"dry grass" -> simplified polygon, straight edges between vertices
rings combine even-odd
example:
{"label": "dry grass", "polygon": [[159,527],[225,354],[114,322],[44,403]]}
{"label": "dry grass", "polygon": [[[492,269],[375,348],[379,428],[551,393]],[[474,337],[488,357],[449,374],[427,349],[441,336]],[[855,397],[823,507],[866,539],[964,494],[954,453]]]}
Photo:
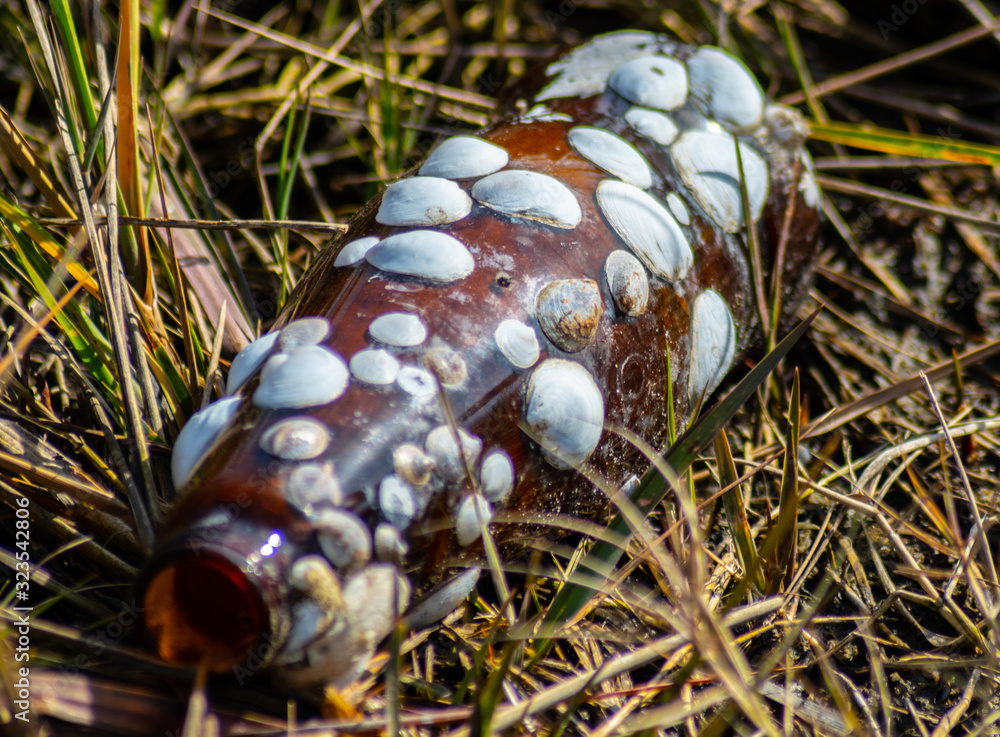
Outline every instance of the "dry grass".
{"label": "dry grass", "polygon": [[[1000,28],[979,4],[968,0],[842,6],[827,2],[657,6],[623,3],[391,3],[347,9],[336,3],[219,1],[203,7],[121,2],[133,12],[117,83],[135,73],[139,97],[110,96],[119,17],[114,6],[17,0],[0,8],[0,370],[0,562],[9,581],[0,590],[3,621],[15,621],[16,509],[30,504],[32,721],[16,721],[16,629],[2,629],[0,720],[15,733],[252,734],[382,731],[416,734],[995,734],[998,717],[997,571],[992,549],[1000,460],[996,351],[1000,348],[997,168],[1000,163]],[[182,421],[218,391],[218,368],[259,324],[266,327],[329,233],[385,182],[421,158],[439,136],[487,121],[501,82],[560,44],[626,26],[675,32],[689,42],[720,42],[744,56],[776,98],[802,105],[816,125],[812,149],[825,193],[826,244],[803,315],[822,308],[808,333],[729,423],[712,453],[685,467],[674,494],[634,534],[618,567],[587,575],[577,566],[587,549],[557,544],[503,564],[513,601],[501,601],[488,584],[440,627],[390,640],[358,686],[317,705],[284,701],[263,679],[216,679],[207,687],[148,658],[128,634],[137,610],[130,585],[169,494],[168,449]],[[562,574],[603,590],[580,609],[549,609]],[[147,228],[164,214],[183,224]]]}

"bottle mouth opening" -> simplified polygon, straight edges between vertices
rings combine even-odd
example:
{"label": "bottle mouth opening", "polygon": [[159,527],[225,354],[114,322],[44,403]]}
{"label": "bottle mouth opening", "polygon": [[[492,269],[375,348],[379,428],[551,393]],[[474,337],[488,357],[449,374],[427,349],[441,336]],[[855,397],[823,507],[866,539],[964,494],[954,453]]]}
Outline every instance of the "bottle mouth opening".
{"label": "bottle mouth opening", "polygon": [[184,666],[202,666],[213,672],[224,671],[246,660],[250,652],[269,630],[267,613],[257,588],[240,567],[220,555],[205,551],[181,553],[172,557],[151,574],[143,596],[143,624],[159,655],[166,662]]}

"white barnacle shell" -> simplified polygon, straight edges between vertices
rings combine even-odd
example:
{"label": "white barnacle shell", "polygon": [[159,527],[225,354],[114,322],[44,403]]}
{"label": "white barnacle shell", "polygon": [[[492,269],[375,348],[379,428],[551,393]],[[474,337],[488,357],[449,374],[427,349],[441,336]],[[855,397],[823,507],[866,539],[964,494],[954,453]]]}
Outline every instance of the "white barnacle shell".
{"label": "white barnacle shell", "polygon": [[626,315],[633,316],[641,314],[646,310],[649,296],[649,280],[644,267],[633,255],[623,250],[615,250],[606,258],[604,266],[604,274],[612,297],[619,310]]}
{"label": "white barnacle shell", "polygon": [[501,147],[473,136],[453,136],[441,143],[429,156],[419,171],[422,176],[439,177],[458,180],[481,177],[502,169],[508,163],[509,157],[507,152]]}
{"label": "white barnacle shell", "polygon": [[339,569],[350,569],[359,567],[370,560],[372,551],[372,541],[368,527],[363,521],[351,513],[338,509],[327,509],[319,513],[313,520],[313,524],[317,531],[317,539],[324,556]]}
{"label": "white barnacle shell", "polygon": [[476,182],[472,189],[472,197],[483,205],[504,214],[536,221],[561,229],[574,229],[582,218],[582,211],[576,198],[567,186],[551,176],[527,170],[504,170],[488,176]]}
{"label": "white barnacle shell", "polygon": [[[303,597],[315,603],[331,604],[341,598],[341,584],[339,576],[330,566],[329,561],[318,555],[308,554],[295,560],[290,573],[288,582],[295,591],[304,595]],[[316,634],[321,631],[315,630]]]}
{"label": "white barnacle shell", "polygon": [[470,213],[472,204],[467,194],[454,181],[430,176],[414,176],[394,183],[384,191],[381,204],[375,220],[383,225],[398,226],[430,226],[446,224],[462,219]]}
{"label": "white barnacle shell", "polygon": [[412,630],[427,626],[439,621],[455,609],[465,599],[475,586],[481,573],[479,568],[469,568],[443,583],[414,605],[406,616],[407,623]]}
{"label": "white barnacle shell", "polygon": [[305,416],[296,416],[279,421],[267,429],[262,435],[259,442],[261,449],[273,456],[288,461],[300,461],[314,459],[325,451],[329,443],[329,431],[326,425],[311,417]]}
{"label": "white barnacle shell", "polygon": [[669,111],[684,105],[688,92],[688,82],[687,73],[683,64],[675,59],[662,55],[640,57],[626,62],[615,69],[608,81],[608,86],[618,94],[634,104],[653,109]]}
{"label": "white barnacle shell", "polygon": [[319,509],[337,507],[341,505],[343,498],[341,487],[334,471],[333,463],[329,461],[299,463],[291,471],[285,485],[284,494],[294,504],[308,515]]}
{"label": "white barnacle shell", "polygon": [[383,515],[387,521],[399,528],[407,528],[417,514],[417,502],[416,495],[412,487],[396,475],[392,474],[383,478],[379,486],[378,495],[378,503]]}
{"label": "white barnacle shell", "polygon": [[411,443],[403,443],[395,448],[393,452],[393,464],[394,470],[399,477],[411,486],[419,488],[427,485],[430,481],[434,466],[434,460],[424,452],[423,448]]}
{"label": "white barnacle shell", "polygon": [[334,266],[340,267],[353,265],[363,260],[370,249],[379,242],[380,238],[373,236],[367,236],[349,242],[342,246],[334,261]]}
{"label": "white barnacle shell", "polygon": [[421,278],[436,282],[447,283],[466,278],[474,269],[474,259],[466,246],[456,238],[446,233],[430,230],[415,230],[397,234],[384,239],[367,252],[366,261],[384,271]]}
{"label": "white barnacle shell", "polygon": [[[278,653],[275,663],[280,666],[275,673],[278,683],[290,691],[306,691],[320,682],[342,690],[358,679],[371,659],[377,645],[392,631],[410,601],[410,586],[395,564],[371,563],[345,579],[340,597],[342,603],[333,626],[319,628],[316,637],[295,637],[295,642],[307,642],[302,650],[296,651],[286,646]],[[310,595],[303,604],[320,603]],[[319,604],[318,610],[323,611],[330,607]]]}
{"label": "white barnacle shell", "polygon": [[599,286],[593,280],[585,279],[554,280],[545,285],[536,296],[536,317],[544,333],[557,347],[566,352],[578,352],[588,345],[596,332],[603,309]]}
{"label": "white barnacle shell", "polygon": [[603,180],[597,187],[596,197],[601,213],[626,244],[630,247],[653,273],[675,283],[684,278],[693,264],[693,251],[684,233],[674,218],[661,203],[644,191],[629,184],[613,180]]}
{"label": "white barnacle shell", "polygon": [[633,145],[611,132],[593,126],[579,126],[571,129],[567,136],[568,142],[581,156],[607,172],[641,188],[649,188],[652,184],[652,175],[649,165],[642,155]]}
{"label": "white barnacle shell", "polygon": [[292,624],[281,651],[273,662],[278,665],[286,662],[287,655],[296,654],[323,635],[335,620],[343,604],[341,582],[327,560],[317,555],[305,555],[294,561],[289,579],[290,586],[301,595],[292,606]]}
{"label": "white barnacle shell", "polygon": [[731,366],[735,354],[736,334],[735,324],[730,310],[722,295],[708,288],[695,299],[691,314],[691,343],[688,382],[689,399],[693,403],[707,397],[719,384]]}
{"label": "white barnacle shell", "polygon": [[380,561],[397,563],[405,556],[409,549],[399,529],[388,523],[383,522],[377,525],[374,535],[374,545],[376,556]]}
{"label": "white barnacle shell", "polygon": [[758,82],[741,61],[719,48],[703,46],[687,60],[692,98],[698,103],[706,114],[739,133],[748,133],[760,125],[763,117],[764,97]]}
{"label": "white barnacle shell", "polygon": [[279,337],[279,333],[273,332],[256,339],[242,349],[232,361],[227,379],[226,394],[233,394],[240,389],[264,362],[272,351]]}
{"label": "white barnacle shell", "polygon": [[[459,453],[453,430],[447,425],[441,425],[430,431],[425,441],[425,448],[428,455],[434,460],[436,474],[445,482],[452,482],[460,480],[465,477],[465,468]],[[469,468],[473,469],[482,449],[482,440],[459,427],[458,432],[466,462]]]}
{"label": "white barnacle shell", "polygon": [[[295,653],[322,636],[335,621],[344,604],[342,582],[328,560],[320,555],[306,554],[296,559],[292,565],[287,582],[296,594],[291,603],[292,622],[288,638],[283,645],[284,654]],[[279,663],[286,661],[280,653],[275,661]]]}
{"label": "white barnacle shell", "polygon": [[754,132],[757,138],[767,150],[771,150],[776,146],[780,146],[790,152],[801,150],[810,133],[810,128],[804,117],[798,110],[778,104],[767,104],[764,109],[762,125],[764,129],[762,136],[760,132]]}
{"label": "white barnacle shell", "polygon": [[373,320],[369,327],[369,333],[373,339],[386,345],[397,347],[411,347],[422,344],[427,339],[427,328],[417,315],[403,312],[391,312],[384,314]]}
{"label": "white barnacle shell", "polygon": [[555,112],[549,107],[543,104],[536,104],[529,109],[517,118],[517,121],[522,123],[541,122],[554,122],[559,121],[572,122],[573,118],[568,114]]}
{"label": "white barnacle shell", "polygon": [[484,459],[480,472],[481,489],[484,497],[491,502],[499,502],[505,499],[512,489],[514,484],[514,466],[508,454],[501,450],[491,451]]}
{"label": "white barnacle shell", "polygon": [[427,486],[413,488],[414,497],[416,501],[417,511],[417,518],[425,513],[433,500],[440,487],[436,485],[425,485]]}
{"label": "white barnacle shell", "polygon": [[403,366],[400,370],[397,380],[398,387],[415,398],[427,398],[435,395],[437,391],[437,383],[433,374],[422,368],[414,366]]}
{"label": "white barnacle shell", "polygon": [[319,555],[307,554],[295,560],[290,573],[288,582],[294,590],[303,596],[297,603],[318,606],[307,606],[308,613],[301,610],[295,613],[290,640],[284,647],[291,651],[301,647],[322,634],[337,615],[336,609],[343,605],[341,580],[328,561]]}
{"label": "white barnacle shell", "polygon": [[[726,232],[738,233],[743,225],[744,217],[740,181],[740,171],[736,151],[736,141],[730,136],[704,131],[690,131],[683,134],[671,148],[672,159],[682,179],[697,201]],[[739,148],[752,219],[755,223],[760,216],[768,194],[769,178],[767,162],[750,146],[740,142]]]}
{"label": "white barnacle shell", "polygon": [[802,148],[801,152],[803,165],[798,188],[798,191],[802,193],[805,203],[810,207],[815,208],[819,204],[820,192],[818,185],[815,178],[815,167],[809,152]]}
{"label": "white barnacle shell", "polygon": [[352,356],[349,362],[350,370],[355,379],[373,385],[388,385],[394,383],[399,373],[400,367],[399,361],[390,353],[383,349],[364,349]]}
{"label": "white barnacle shell", "polygon": [[[335,601],[342,604],[342,593],[338,579],[327,561],[318,555],[306,555],[295,561],[290,579],[291,586],[305,595],[295,601],[291,608],[291,625],[281,653],[272,661],[272,665],[285,665],[294,655],[298,655],[312,643],[320,639],[325,631],[329,630],[336,620],[340,606],[329,606]],[[320,563],[328,570],[329,582],[336,582],[334,586],[324,587],[328,589],[327,601],[317,601],[315,587],[323,585],[317,580],[320,567],[316,563]]]}
{"label": "white barnacle shell", "polygon": [[637,133],[663,146],[667,146],[675,140],[678,134],[679,130],[676,124],[669,116],[664,113],[641,107],[632,107],[625,113],[625,120]]}
{"label": "white barnacle shell", "polygon": [[579,465],[595,450],[603,433],[604,403],[600,390],[590,373],[581,365],[562,359],[547,359],[535,369],[528,384],[525,400],[525,419],[534,439],[540,444],[549,462],[557,468],[567,468]]}
{"label": "white barnacle shell", "polygon": [[537,362],[540,355],[540,349],[538,339],[534,328],[516,320],[509,319],[501,322],[495,331],[494,336],[495,341],[501,353],[517,368],[529,368]]}
{"label": "white barnacle shell", "polygon": [[208,405],[192,415],[178,434],[171,458],[171,473],[175,488],[181,488],[188,480],[196,468],[225,428],[229,425],[236,412],[241,401],[241,397],[227,397]]}
{"label": "white barnacle shell", "polygon": [[690,225],[691,219],[689,210],[681,197],[675,192],[670,192],[665,199],[671,212],[679,223],[683,225]]}
{"label": "white barnacle shell", "polygon": [[610,74],[625,60],[654,52],[661,38],[651,32],[619,31],[595,37],[550,65],[545,72],[555,79],[536,96],[537,100],[568,97],[586,97],[600,94],[604,89]]}
{"label": "white barnacle shell", "polygon": [[468,376],[468,367],[463,357],[459,352],[443,346],[437,346],[427,351],[422,358],[423,363],[442,385],[451,386],[462,384]]}
{"label": "white barnacle shell", "polygon": [[332,351],[322,346],[311,345],[298,348],[287,354],[277,354],[268,359],[261,374],[260,382],[253,396],[254,405],[263,409],[291,409],[325,405],[338,399],[346,390],[349,380],[349,372],[343,360]]}
{"label": "white barnacle shell", "polygon": [[323,317],[309,317],[295,320],[287,324],[279,333],[278,343],[280,352],[288,353],[300,347],[319,344],[329,335],[331,328],[330,321]]}
{"label": "white barnacle shell", "polygon": [[477,494],[471,494],[465,496],[457,508],[455,515],[456,534],[459,544],[464,547],[473,543],[480,538],[481,524],[486,525],[492,521],[493,512],[490,502],[482,496]]}

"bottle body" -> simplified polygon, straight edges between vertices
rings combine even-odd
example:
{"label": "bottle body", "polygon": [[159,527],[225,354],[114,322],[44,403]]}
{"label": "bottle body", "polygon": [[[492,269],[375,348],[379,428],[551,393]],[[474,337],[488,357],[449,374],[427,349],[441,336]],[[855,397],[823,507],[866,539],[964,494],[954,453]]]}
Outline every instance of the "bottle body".
{"label": "bottle body", "polygon": [[[598,516],[606,499],[576,470],[585,467],[616,484],[645,471],[646,460],[609,428],[628,428],[658,448],[665,445],[669,415],[681,424],[708,397],[752,339],[757,315],[744,219],[755,229],[766,274],[777,262],[786,306],[802,295],[817,247],[818,197],[803,144],[805,128],[796,112],[768,103],[745,66],[717,49],[684,46],[652,34],[625,32],[599,37],[550,63],[543,75],[516,88],[510,114],[478,134],[447,138],[415,172],[388,187],[355,217],[348,232],[324,252],[299,284],[272,334],[259,340],[233,362],[226,411],[205,421],[178,483],[186,486],[146,574],[147,603],[168,614],[147,624],[164,657],[190,663],[190,650],[171,644],[164,621],[179,614],[187,577],[231,593],[227,611],[250,610],[233,641],[267,642],[278,678],[294,690],[350,682],[402,612],[422,620],[464,597],[475,578],[455,573],[481,556],[484,528],[509,547],[530,533],[524,526],[493,523],[507,510],[534,515],[543,526],[547,515]],[[241,508],[211,548],[203,574],[191,552],[201,526],[227,504]],[[240,647],[210,647],[215,625],[205,623],[196,656],[218,671],[237,664]],[[432,596],[410,610],[415,593]]]}

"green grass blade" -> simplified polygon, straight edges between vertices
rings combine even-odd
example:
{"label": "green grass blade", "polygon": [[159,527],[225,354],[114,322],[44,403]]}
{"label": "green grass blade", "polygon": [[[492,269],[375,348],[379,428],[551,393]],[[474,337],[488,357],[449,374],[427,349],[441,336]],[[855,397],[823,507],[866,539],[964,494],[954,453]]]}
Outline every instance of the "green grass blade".
{"label": "green grass blade", "polygon": [[[298,104],[291,106],[288,125],[283,143],[280,165],[279,188],[277,215],[278,219],[285,219],[288,215],[291,199],[301,159],[304,154],[304,146],[311,115],[311,96],[307,95],[301,123],[298,122]],[[288,230],[281,230],[274,234],[276,249],[276,260],[280,267],[281,279],[281,300],[283,304],[294,284],[289,262],[288,247]]]}
{"label": "green grass blade", "polygon": [[676,442],[677,436],[677,432],[674,400],[673,393],[673,375],[670,351],[666,349],[665,353],[666,359],[667,383],[667,398],[666,396],[668,416],[668,440],[671,445]]}
{"label": "green grass blade", "polygon": [[392,30],[391,25],[387,25],[385,29],[384,67],[387,79],[379,85],[379,106],[381,118],[381,134],[384,145],[384,163],[391,179],[400,169],[405,142],[405,133],[402,122],[400,106],[401,95],[398,86],[389,79],[398,66],[400,58],[392,52],[390,41]]}
{"label": "green grass blade", "polygon": [[70,8],[66,0],[53,0],[50,6],[63,44],[63,48],[69,67],[70,78],[74,88],[88,128],[88,133],[92,133],[96,128],[98,119],[86,66]]}
{"label": "green grass blade", "polygon": [[726,433],[723,429],[715,438],[715,448],[720,484],[723,488],[733,486],[722,497],[723,505],[741,565],[747,577],[752,579],[759,589],[763,592],[763,580],[760,576],[756,548],[746,514],[745,497],[742,484],[736,483],[739,478]]}
{"label": "green grass blade", "polygon": [[98,118],[98,124],[91,132],[84,153],[82,168],[86,171],[90,171],[97,154],[101,154],[103,161],[103,133],[107,117],[112,107],[114,99],[110,87],[104,98]]}
{"label": "green grass blade", "polygon": [[782,474],[778,516],[761,546],[760,555],[764,567],[765,591],[769,594],[774,594],[790,581],[795,558],[797,534],[798,506],[798,452],[801,429],[800,390],[799,373],[795,371],[788,412],[788,428]]}
{"label": "green grass blade", "polygon": [[[158,346],[154,352],[155,363],[153,367],[161,381],[161,386],[168,391],[174,400],[175,414],[179,407],[182,411],[184,416],[189,416],[194,411],[193,402],[186,379],[180,372],[169,352],[164,346]],[[200,356],[200,344],[197,351]]]}
{"label": "green grass blade", "polygon": [[30,238],[12,229],[8,221],[0,215],[0,227],[6,235],[12,259],[19,267],[15,275],[27,280],[26,286],[42,300],[48,309],[53,311],[55,319],[81,362],[100,383],[109,397],[117,397],[118,384],[106,362],[109,358],[109,347],[99,327],[92,321],[79,300],[72,300],[61,309],[57,309],[57,298],[51,293],[50,285],[53,275],[51,269]]}
{"label": "green grass blade", "polygon": [[[495,734],[492,724],[493,717],[498,705],[503,701],[503,687],[515,655],[520,645],[518,641],[508,641],[503,646],[503,654],[500,662],[488,676],[479,692],[475,705],[475,709],[471,722],[470,737],[484,737]],[[479,667],[485,669],[485,662],[479,662]],[[485,645],[480,654],[485,654],[487,649]]]}
{"label": "green grass blade", "polygon": [[56,51],[53,47],[54,40],[49,35],[49,29],[37,0],[26,0],[27,5],[38,43],[41,48],[44,67],[44,73],[48,75],[48,79],[51,89],[46,86],[43,71],[33,59],[32,65],[40,84],[40,89],[45,97],[50,109],[57,119],[61,119],[72,142],[72,152],[80,157],[84,150],[83,139],[76,123],[76,111],[69,98],[69,91],[65,87],[66,82],[56,56]]}
{"label": "green grass blade", "polygon": [[891,155],[934,159],[992,166],[1000,166],[1000,147],[962,141],[941,136],[930,136],[863,125],[835,122],[825,124],[810,120],[811,138]]}
{"label": "green grass blade", "polygon": [[281,191],[280,193],[278,215],[279,219],[284,219],[288,217],[291,195],[301,159],[304,153],[305,139],[311,115],[311,96],[307,96],[302,121],[299,127],[290,151],[286,149],[291,143],[292,136],[296,133],[293,129],[295,107],[290,119],[288,133],[285,140],[286,150],[283,150]]}
{"label": "green grass blade", "polygon": [[[22,232],[39,248],[55,261],[62,261],[65,257],[65,251],[48,229],[41,225],[29,214],[5,195],[0,194],[0,220],[4,221],[14,231]],[[80,282],[92,295],[97,296],[99,291],[97,284],[81,263],[74,261],[70,261],[65,264],[67,270],[73,278]]]}

